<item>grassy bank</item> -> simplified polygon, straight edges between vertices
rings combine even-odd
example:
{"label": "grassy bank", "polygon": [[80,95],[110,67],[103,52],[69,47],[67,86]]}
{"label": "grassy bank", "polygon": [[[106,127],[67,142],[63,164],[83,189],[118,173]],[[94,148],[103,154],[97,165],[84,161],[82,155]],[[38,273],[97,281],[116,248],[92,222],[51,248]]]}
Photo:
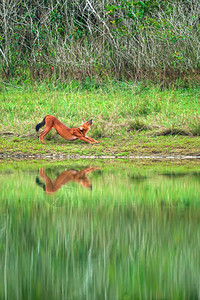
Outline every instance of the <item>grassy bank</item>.
{"label": "grassy bank", "polygon": [[[131,83],[115,83],[99,86],[86,81],[84,85],[79,85],[76,81],[62,87],[41,85],[31,86],[13,86],[1,87],[0,100],[1,110],[0,135],[1,143],[1,152],[8,152],[12,151],[33,153],[38,152],[42,153],[53,152],[90,155],[111,154],[128,155],[138,153],[160,153],[199,154],[200,118],[200,88],[180,89],[162,90],[154,86],[135,85]],[[54,115],[69,127],[76,127],[92,117],[94,122],[88,135],[104,142],[98,145],[88,145],[80,141],[72,142],[65,141],[52,130],[48,135],[46,145],[38,143],[38,136],[35,131],[35,124],[40,123],[46,114]]]}
{"label": "grassy bank", "polygon": [[67,141],[58,136],[52,137],[52,139],[47,141],[43,144],[39,142],[36,136],[32,137],[22,137],[24,138],[9,136],[11,137],[0,137],[0,152],[6,155],[15,155],[19,154],[26,155],[26,154],[39,156],[52,155],[75,156],[73,155],[99,156],[103,155],[110,156],[120,156],[143,155],[196,155],[200,155],[200,137],[166,136],[153,137],[142,133],[131,134],[124,137],[120,137],[101,138],[103,142],[100,144],[87,144],[81,141],[75,141],[73,142]]}

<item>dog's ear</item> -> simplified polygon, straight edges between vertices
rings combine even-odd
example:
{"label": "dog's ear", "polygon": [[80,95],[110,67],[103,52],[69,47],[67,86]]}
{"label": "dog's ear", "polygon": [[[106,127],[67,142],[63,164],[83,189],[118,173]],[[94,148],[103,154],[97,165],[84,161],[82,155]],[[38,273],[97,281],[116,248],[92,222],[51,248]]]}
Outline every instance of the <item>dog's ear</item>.
{"label": "dog's ear", "polygon": [[87,121],[88,124],[92,125],[92,119],[88,120],[90,121]]}
{"label": "dog's ear", "polygon": [[82,132],[83,128],[81,125],[79,128]]}

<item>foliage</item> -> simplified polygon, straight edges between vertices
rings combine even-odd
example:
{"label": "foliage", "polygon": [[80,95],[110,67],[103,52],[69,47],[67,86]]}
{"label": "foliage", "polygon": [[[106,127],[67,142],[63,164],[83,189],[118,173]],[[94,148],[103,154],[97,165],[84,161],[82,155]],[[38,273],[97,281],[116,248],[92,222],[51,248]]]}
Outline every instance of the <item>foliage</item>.
{"label": "foliage", "polygon": [[123,78],[130,78],[134,80],[149,79],[166,85],[180,78],[187,80],[191,78],[199,83],[199,47],[200,27],[199,23],[200,5],[199,0],[189,1],[185,0],[165,1],[152,0],[146,1],[121,0],[103,1],[86,0],[82,1],[78,0],[69,1],[65,0],[54,0],[50,2],[42,0],[29,1],[25,0],[4,0],[0,5],[0,53],[1,73],[5,81],[15,77],[20,82],[24,81],[28,82],[37,79],[45,79],[50,82],[60,80],[64,81],[70,78],[82,80],[86,77],[96,77],[99,81],[104,80],[108,77]]}

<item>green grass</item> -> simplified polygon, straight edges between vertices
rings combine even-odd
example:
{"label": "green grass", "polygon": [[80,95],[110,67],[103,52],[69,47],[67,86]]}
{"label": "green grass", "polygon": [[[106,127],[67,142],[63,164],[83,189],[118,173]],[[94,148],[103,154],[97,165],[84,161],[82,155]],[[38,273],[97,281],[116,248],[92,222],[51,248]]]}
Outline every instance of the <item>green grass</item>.
{"label": "green grass", "polygon": [[[97,89],[93,88],[88,90],[69,84],[64,87],[60,88],[53,87],[49,88],[43,85],[14,87],[1,88],[0,100],[1,106],[1,124],[0,131],[11,131],[21,134],[29,134],[34,132],[36,124],[42,120],[44,116],[48,114],[55,115],[64,123],[70,127],[75,127],[90,118],[94,118],[93,133],[94,136],[112,136],[116,134],[122,135],[129,129],[138,129],[137,123],[143,123],[150,128],[157,130],[168,127],[180,127],[186,129],[195,135],[199,134],[200,110],[199,102],[200,96],[200,89],[192,89],[168,90],[162,91],[157,87],[152,87],[146,88],[126,83],[122,86],[118,85],[106,85]],[[136,126],[132,126],[135,122]]]}
{"label": "green grass", "polygon": [[[0,128],[1,138],[1,151],[17,151],[33,153],[39,151],[40,153],[53,152],[87,154],[112,154],[120,153],[124,155],[136,153],[173,153],[175,148],[177,153],[199,153],[199,138],[191,137],[200,135],[200,88],[192,89],[167,90],[161,91],[158,87],[152,86],[146,87],[128,82],[128,83],[107,84],[97,87],[86,88],[72,82],[62,87],[41,85],[29,86],[1,86],[0,100],[1,116]],[[81,142],[67,142],[56,135],[54,130],[46,136],[47,141],[45,145],[40,145],[36,139],[35,124],[40,123],[46,114],[55,115],[61,122],[70,127],[76,127],[92,117],[94,122],[88,135],[104,141],[100,145],[87,145]],[[175,134],[175,136],[165,137],[154,137],[157,133],[165,136],[166,132]],[[2,135],[9,132],[14,135]],[[183,133],[187,136],[180,137]]]}

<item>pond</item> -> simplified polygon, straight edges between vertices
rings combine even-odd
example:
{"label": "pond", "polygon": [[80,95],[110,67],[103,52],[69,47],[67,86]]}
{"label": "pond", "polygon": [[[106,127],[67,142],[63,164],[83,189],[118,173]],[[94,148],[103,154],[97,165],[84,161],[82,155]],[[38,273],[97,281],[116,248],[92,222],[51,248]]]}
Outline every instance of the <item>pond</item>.
{"label": "pond", "polygon": [[0,170],[0,299],[192,299],[199,299],[200,295],[200,188],[200,161],[180,162],[108,161],[75,161],[56,162],[43,161],[1,162]]}

